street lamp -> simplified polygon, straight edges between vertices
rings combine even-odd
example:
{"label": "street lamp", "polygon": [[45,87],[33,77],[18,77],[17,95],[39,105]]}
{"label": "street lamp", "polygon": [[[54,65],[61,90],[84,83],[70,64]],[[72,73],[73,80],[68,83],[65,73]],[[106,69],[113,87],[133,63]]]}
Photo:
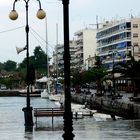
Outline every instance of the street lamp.
{"label": "street lamp", "polygon": [[115,79],[114,68],[115,64],[114,66],[115,62],[115,59],[114,61],[115,57],[113,56],[115,56],[115,52],[113,50],[112,54],[113,60],[113,64],[112,69],[113,75],[112,79],[113,83],[113,92],[115,96],[116,92],[116,89],[115,91],[116,86],[115,81],[116,83]]}
{"label": "street lamp", "polygon": [[63,8],[63,17],[64,33],[64,87],[65,99],[64,110],[65,108],[64,115],[64,132],[63,136],[64,140],[73,140],[74,134],[72,133],[73,129],[72,124],[73,126],[72,121],[72,116],[71,105],[71,101],[70,84],[70,60],[69,43],[69,0],[62,0]]}
{"label": "street lamp", "polygon": [[[30,79],[29,79],[30,77],[29,72],[30,74],[29,69],[29,31],[28,16],[28,4],[30,0],[22,0],[25,2],[26,12],[26,24],[25,28],[26,36],[26,45],[27,55],[26,53],[27,59],[27,92],[26,105],[27,106],[22,109],[24,111],[25,125],[25,131],[32,131],[33,123],[32,111],[32,107],[30,105],[30,92],[29,94]],[[12,20],[16,20],[18,18],[18,14],[15,9],[15,3],[20,0],[15,0],[13,4],[13,8],[9,15],[9,18]],[[36,0],[39,2],[39,10],[38,10],[36,15],[39,19],[43,19],[46,15],[46,13],[41,9],[41,5],[40,0]]]}
{"label": "street lamp", "polygon": [[114,69],[115,63],[115,59],[114,61],[115,57],[115,52],[118,52],[116,51],[112,50],[114,51],[109,51],[109,53],[112,52],[112,76],[113,90],[113,95],[117,94],[116,93],[115,87],[116,89],[115,80]]}

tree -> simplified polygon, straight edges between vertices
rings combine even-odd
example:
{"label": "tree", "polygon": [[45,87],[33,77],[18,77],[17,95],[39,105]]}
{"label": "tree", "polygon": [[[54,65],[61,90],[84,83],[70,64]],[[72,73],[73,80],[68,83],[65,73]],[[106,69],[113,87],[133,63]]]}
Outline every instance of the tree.
{"label": "tree", "polygon": [[[35,46],[34,55],[29,57],[29,62],[30,66],[33,65],[37,75],[45,75],[47,71],[47,56],[40,46],[37,46],[36,48]],[[26,72],[27,62],[27,58],[26,58],[22,61],[23,62],[19,64],[18,70],[24,72],[24,73]]]}
{"label": "tree", "polygon": [[82,81],[81,76],[79,71],[75,69],[76,70],[73,70],[72,74],[71,72],[72,78],[71,79],[73,86],[74,88],[75,86],[76,93],[79,93],[80,91],[80,86],[82,83]]}
{"label": "tree", "polygon": [[140,86],[139,88],[140,82],[140,60],[137,61],[137,59],[136,61],[132,55],[129,55],[130,59],[130,60],[125,63],[118,63],[115,68],[115,72],[117,72],[121,73],[121,76],[127,78],[131,79],[133,84],[134,92],[134,96],[137,96],[137,94],[140,90]]}
{"label": "tree", "polygon": [[4,69],[7,71],[15,71],[16,69],[17,63],[13,61],[9,60],[5,62],[4,65]]}
{"label": "tree", "polygon": [[39,70],[37,71],[44,73],[42,74],[46,74],[47,70],[47,56],[40,46],[37,46],[34,51],[34,65],[36,70]]}
{"label": "tree", "polygon": [[101,94],[100,93],[102,89],[102,84],[106,75],[107,75],[107,71],[105,67],[102,65],[102,61],[101,61],[100,57],[96,56],[95,60],[96,59],[95,65],[91,70],[93,77],[93,78],[96,82],[97,86],[97,94]]}
{"label": "tree", "polygon": [[101,89],[102,85],[103,82],[105,77],[107,74],[107,69],[106,71],[105,67],[103,67],[102,63],[99,57],[96,57],[96,62],[94,67],[87,71],[83,71],[79,72],[78,70],[73,70],[72,77],[73,77],[72,80],[73,84],[77,86],[82,85],[87,83],[91,83],[91,82],[95,81],[97,85],[97,94],[100,94]]}
{"label": "tree", "polygon": [[0,71],[4,69],[4,64],[0,62]]}

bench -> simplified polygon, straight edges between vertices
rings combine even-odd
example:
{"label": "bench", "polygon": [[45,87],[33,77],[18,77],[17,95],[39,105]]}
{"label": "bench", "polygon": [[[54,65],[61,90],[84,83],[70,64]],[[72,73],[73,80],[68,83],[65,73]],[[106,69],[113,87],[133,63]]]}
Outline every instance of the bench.
{"label": "bench", "polygon": [[36,127],[37,129],[37,118],[40,117],[52,117],[52,127],[53,125],[53,118],[56,117],[62,117],[64,114],[64,109],[60,108],[34,108],[34,117],[36,117],[36,122],[35,120]]}

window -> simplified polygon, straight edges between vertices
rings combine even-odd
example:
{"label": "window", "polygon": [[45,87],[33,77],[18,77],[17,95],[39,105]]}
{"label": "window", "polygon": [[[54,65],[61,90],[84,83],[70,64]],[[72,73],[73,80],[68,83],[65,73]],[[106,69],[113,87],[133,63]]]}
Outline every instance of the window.
{"label": "window", "polygon": [[133,33],[133,37],[138,37],[138,33]]}
{"label": "window", "polygon": [[133,46],[139,46],[138,43],[134,42],[133,41]]}
{"label": "window", "polygon": [[126,23],[127,29],[130,29],[131,27],[131,23],[129,22]]}
{"label": "window", "polygon": [[138,24],[133,24],[133,28],[138,28]]}

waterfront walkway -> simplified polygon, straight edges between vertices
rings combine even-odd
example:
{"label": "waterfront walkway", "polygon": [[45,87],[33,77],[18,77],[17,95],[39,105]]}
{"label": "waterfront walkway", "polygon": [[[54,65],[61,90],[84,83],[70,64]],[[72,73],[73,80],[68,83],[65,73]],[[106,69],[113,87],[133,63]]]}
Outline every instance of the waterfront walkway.
{"label": "waterfront walkway", "polygon": [[[63,131],[63,127],[64,121],[62,117],[58,118],[55,119],[55,124],[53,129],[51,123],[51,118],[39,118],[38,123],[39,129],[35,129],[35,125],[32,133],[26,132],[23,130],[25,129],[24,124],[24,114],[22,110],[22,109],[26,104],[26,97],[15,96],[13,97],[9,96],[11,97],[0,97],[0,123],[1,125],[0,130],[0,134],[1,136],[0,140],[63,140],[62,136],[64,132]],[[126,120],[118,119],[117,121],[107,120],[101,120],[99,115],[95,112],[95,114],[91,117],[85,117],[82,119],[73,119],[73,124],[74,132],[73,130],[74,136],[75,134],[74,140],[127,140],[125,139],[134,140],[139,140],[140,136],[140,122],[136,120]],[[47,99],[43,99],[39,97],[31,97],[31,106],[34,108],[41,107],[39,108],[48,107],[56,107],[55,103],[50,101]],[[35,118],[33,118],[33,119],[35,123]]]}

